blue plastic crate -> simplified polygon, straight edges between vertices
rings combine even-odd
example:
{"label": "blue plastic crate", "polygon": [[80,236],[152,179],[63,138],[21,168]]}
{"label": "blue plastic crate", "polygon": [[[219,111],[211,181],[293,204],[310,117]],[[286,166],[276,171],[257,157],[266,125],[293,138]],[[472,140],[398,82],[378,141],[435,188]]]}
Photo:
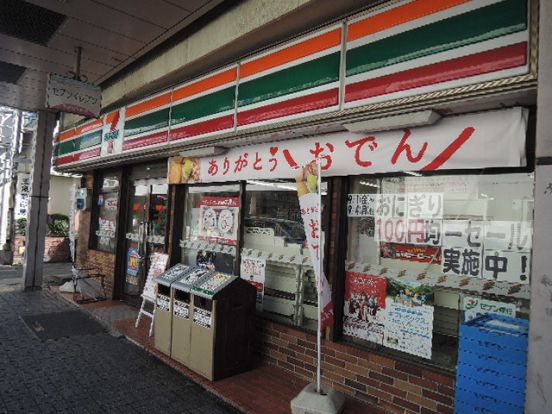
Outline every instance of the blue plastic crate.
{"label": "blue plastic crate", "polygon": [[459,346],[461,351],[465,350],[477,354],[491,356],[499,355],[501,359],[515,364],[526,365],[527,363],[527,350],[515,349],[502,345],[482,340],[475,340],[468,338],[461,338],[460,344]]}
{"label": "blue plastic crate", "polygon": [[492,382],[471,377],[466,377],[462,375],[457,375],[456,386],[466,390],[497,398],[505,402],[519,407],[523,407],[525,403],[525,388],[515,388],[519,383],[514,384],[506,382],[499,383],[495,381]]}
{"label": "blue plastic crate", "polygon": [[498,411],[482,407],[474,406],[466,402],[457,400],[455,403],[455,414],[505,414]]}
{"label": "blue plastic crate", "polygon": [[501,385],[507,388],[518,389],[525,389],[525,385],[526,381],[525,376],[521,377],[513,377],[501,371],[499,367],[485,368],[477,367],[460,362],[458,363],[457,370],[457,376],[462,376],[470,378],[475,378],[482,381],[489,382],[493,382]]}
{"label": "blue plastic crate", "polygon": [[457,387],[456,390],[456,401],[461,404],[462,403],[483,409],[494,411],[503,414],[524,414],[524,407],[515,406],[507,403],[497,397],[485,395],[481,393],[470,391]]}
{"label": "blue plastic crate", "polygon": [[523,319],[506,317],[499,315],[484,315],[464,323],[460,327],[460,340],[467,339],[475,341],[482,341],[508,348],[524,351],[528,349],[528,321]]}
{"label": "blue plastic crate", "polygon": [[493,369],[501,372],[509,376],[521,378],[525,378],[527,369],[526,365],[515,364],[502,359],[500,355],[491,356],[487,355],[477,354],[464,350],[460,350],[458,358],[458,361],[481,369]]}

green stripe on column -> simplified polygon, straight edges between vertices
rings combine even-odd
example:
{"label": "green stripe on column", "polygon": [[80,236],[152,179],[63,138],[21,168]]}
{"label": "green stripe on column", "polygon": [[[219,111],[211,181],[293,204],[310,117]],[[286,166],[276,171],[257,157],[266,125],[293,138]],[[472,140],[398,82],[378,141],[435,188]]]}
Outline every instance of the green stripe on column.
{"label": "green stripe on column", "polygon": [[339,80],[340,52],[335,53],[318,58],[256,79],[239,84],[238,95],[238,106],[244,106],[256,103],[316,87]]}
{"label": "green stripe on column", "polygon": [[153,112],[146,115],[135,118],[130,120],[126,120],[124,127],[124,135],[125,137],[138,134],[145,132],[154,130],[168,126],[169,118],[169,107]]}
{"label": "green stripe on column", "polygon": [[437,22],[349,50],[347,54],[346,74],[349,76],[440,52],[480,42],[527,29],[527,0],[507,0],[502,2],[494,4]]}
{"label": "green stripe on column", "polygon": [[87,148],[101,144],[102,136],[102,129],[89,134],[84,135],[74,140],[75,151],[79,151]]}
{"label": "green stripe on column", "polygon": [[226,111],[234,109],[235,93],[235,86],[231,86],[231,87],[185,102],[173,106],[171,113],[171,125],[173,125],[185,122]]}

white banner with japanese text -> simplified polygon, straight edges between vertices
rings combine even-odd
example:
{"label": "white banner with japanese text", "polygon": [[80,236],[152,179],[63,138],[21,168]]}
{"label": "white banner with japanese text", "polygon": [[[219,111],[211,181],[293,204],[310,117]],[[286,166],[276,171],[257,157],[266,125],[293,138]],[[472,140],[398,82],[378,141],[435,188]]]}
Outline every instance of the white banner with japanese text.
{"label": "white banner with japanese text", "polygon": [[297,189],[301,214],[306,235],[306,240],[311,258],[316,279],[317,279],[317,285],[320,289],[318,297],[321,302],[319,307],[320,311],[320,328],[323,330],[333,324],[333,306],[331,296],[331,288],[327,279],[322,269],[324,246],[324,239],[321,224],[321,197],[319,189],[319,167],[316,162],[312,162],[307,165],[297,170],[296,175]]}
{"label": "white banner with japanese text", "polygon": [[319,157],[323,176],[355,175],[403,171],[425,171],[503,167],[518,167],[526,165],[525,145],[527,118],[527,110],[520,107],[444,118],[435,125],[366,134],[346,132],[339,132],[299,139],[233,148],[223,155],[200,158],[169,157],[169,179],[170,183],[218,182],[255,179],[293,178],[295,169]]}

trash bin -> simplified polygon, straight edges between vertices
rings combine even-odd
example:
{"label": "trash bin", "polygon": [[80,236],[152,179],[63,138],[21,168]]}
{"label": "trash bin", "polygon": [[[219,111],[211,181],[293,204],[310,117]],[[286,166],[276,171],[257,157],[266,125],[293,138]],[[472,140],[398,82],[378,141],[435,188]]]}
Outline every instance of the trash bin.
{"label": "trash bin", "polygon": [[192,287],[192,302],[191,345],[190,349],[189,368],[210,380],[221,379],[245,371],[251,367],[255,316],[256,288],[242,279],[232,275],[216,272],[207,276]]}
{"label": "trash bin", "polygon": [[157,285],[157,290],[155,306],[154,327],[154,342],[156,349],[170,356],[171,348],[172,313],[171,308],[172,297],[171,292],[171,286],[173,282],[180,278],[189,271],[192,267],[182,264],[177,264],[165,272],[156,279]]}
{"label": "trash bin", "polygon": [[172,290],[173,306],[171,350],[171,357],[187,366],[189,366],[191,337],[191,317],[193,305],[191,301],[191,295],[190,291],[195,284],[199,283],[211,274],[209,270],[202,268],[194,268],[188,272],[172,284]]}

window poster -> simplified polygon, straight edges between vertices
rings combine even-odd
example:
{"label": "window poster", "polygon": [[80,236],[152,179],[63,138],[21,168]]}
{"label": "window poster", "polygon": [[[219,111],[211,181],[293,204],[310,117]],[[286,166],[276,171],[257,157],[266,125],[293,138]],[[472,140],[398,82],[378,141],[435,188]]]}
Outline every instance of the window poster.
{"label": "window poster", "polygon": [[380,254],[381,258],[393,259],[423,263],[432,264],[441,264],[441,248],[437,246],[416,245],[392,243],[381,243],[380,248]]}
{"label": "window poster", "polygon": [[237,197],[201,197],[200,202],[200,230],[198,238],[204,240],[215,243],[233,245],[237,245],[237,239],[239,219],[239,213],[240,199]]}
{"label": "window poster", "polygon": [[507,303],[484,299],[476,297],[464,296],[463,301],[464,321],[469,321],[479,316],[486,314],[496,314],[511,317],[516,317],[516,303]]}
{"label": "window poster", "polygon": [[262,311],[265,283],[265,278],[266,260],[261,258],[256,258],[244,256],[241,259],[241,277],[256,287],[257,291],[256,302],[257,310]]}
{"label": "window poster", "polygon": [[428,285],[411,281],[390,280],[388,284],[386,307],[386,318],[384,328],[384,346],[431,360],[432,348],[433,318],[434,311],[433,302],[433,288]]}
{"label": "window poster", "polygon": [[373,275],[354,272],[346,272],[345,299],[343,329],[344,334],[380,344],[381,345],[383,340],[385,317],[384,312],[386,300],[387,283],[387,279],[383,277]]}
{"label": "window poster", "polygon": [[347,213],[348,217],[367,217],[374,216],[375,199],[376,195],[374,194],[348,194],[347,199]]}
{"label": "window poster", "polygon": [[138,285],[138,274],[141,266],[142,258],[137,249],[133,247],[128,249],[127,256],[126,282],[129,284]]}

